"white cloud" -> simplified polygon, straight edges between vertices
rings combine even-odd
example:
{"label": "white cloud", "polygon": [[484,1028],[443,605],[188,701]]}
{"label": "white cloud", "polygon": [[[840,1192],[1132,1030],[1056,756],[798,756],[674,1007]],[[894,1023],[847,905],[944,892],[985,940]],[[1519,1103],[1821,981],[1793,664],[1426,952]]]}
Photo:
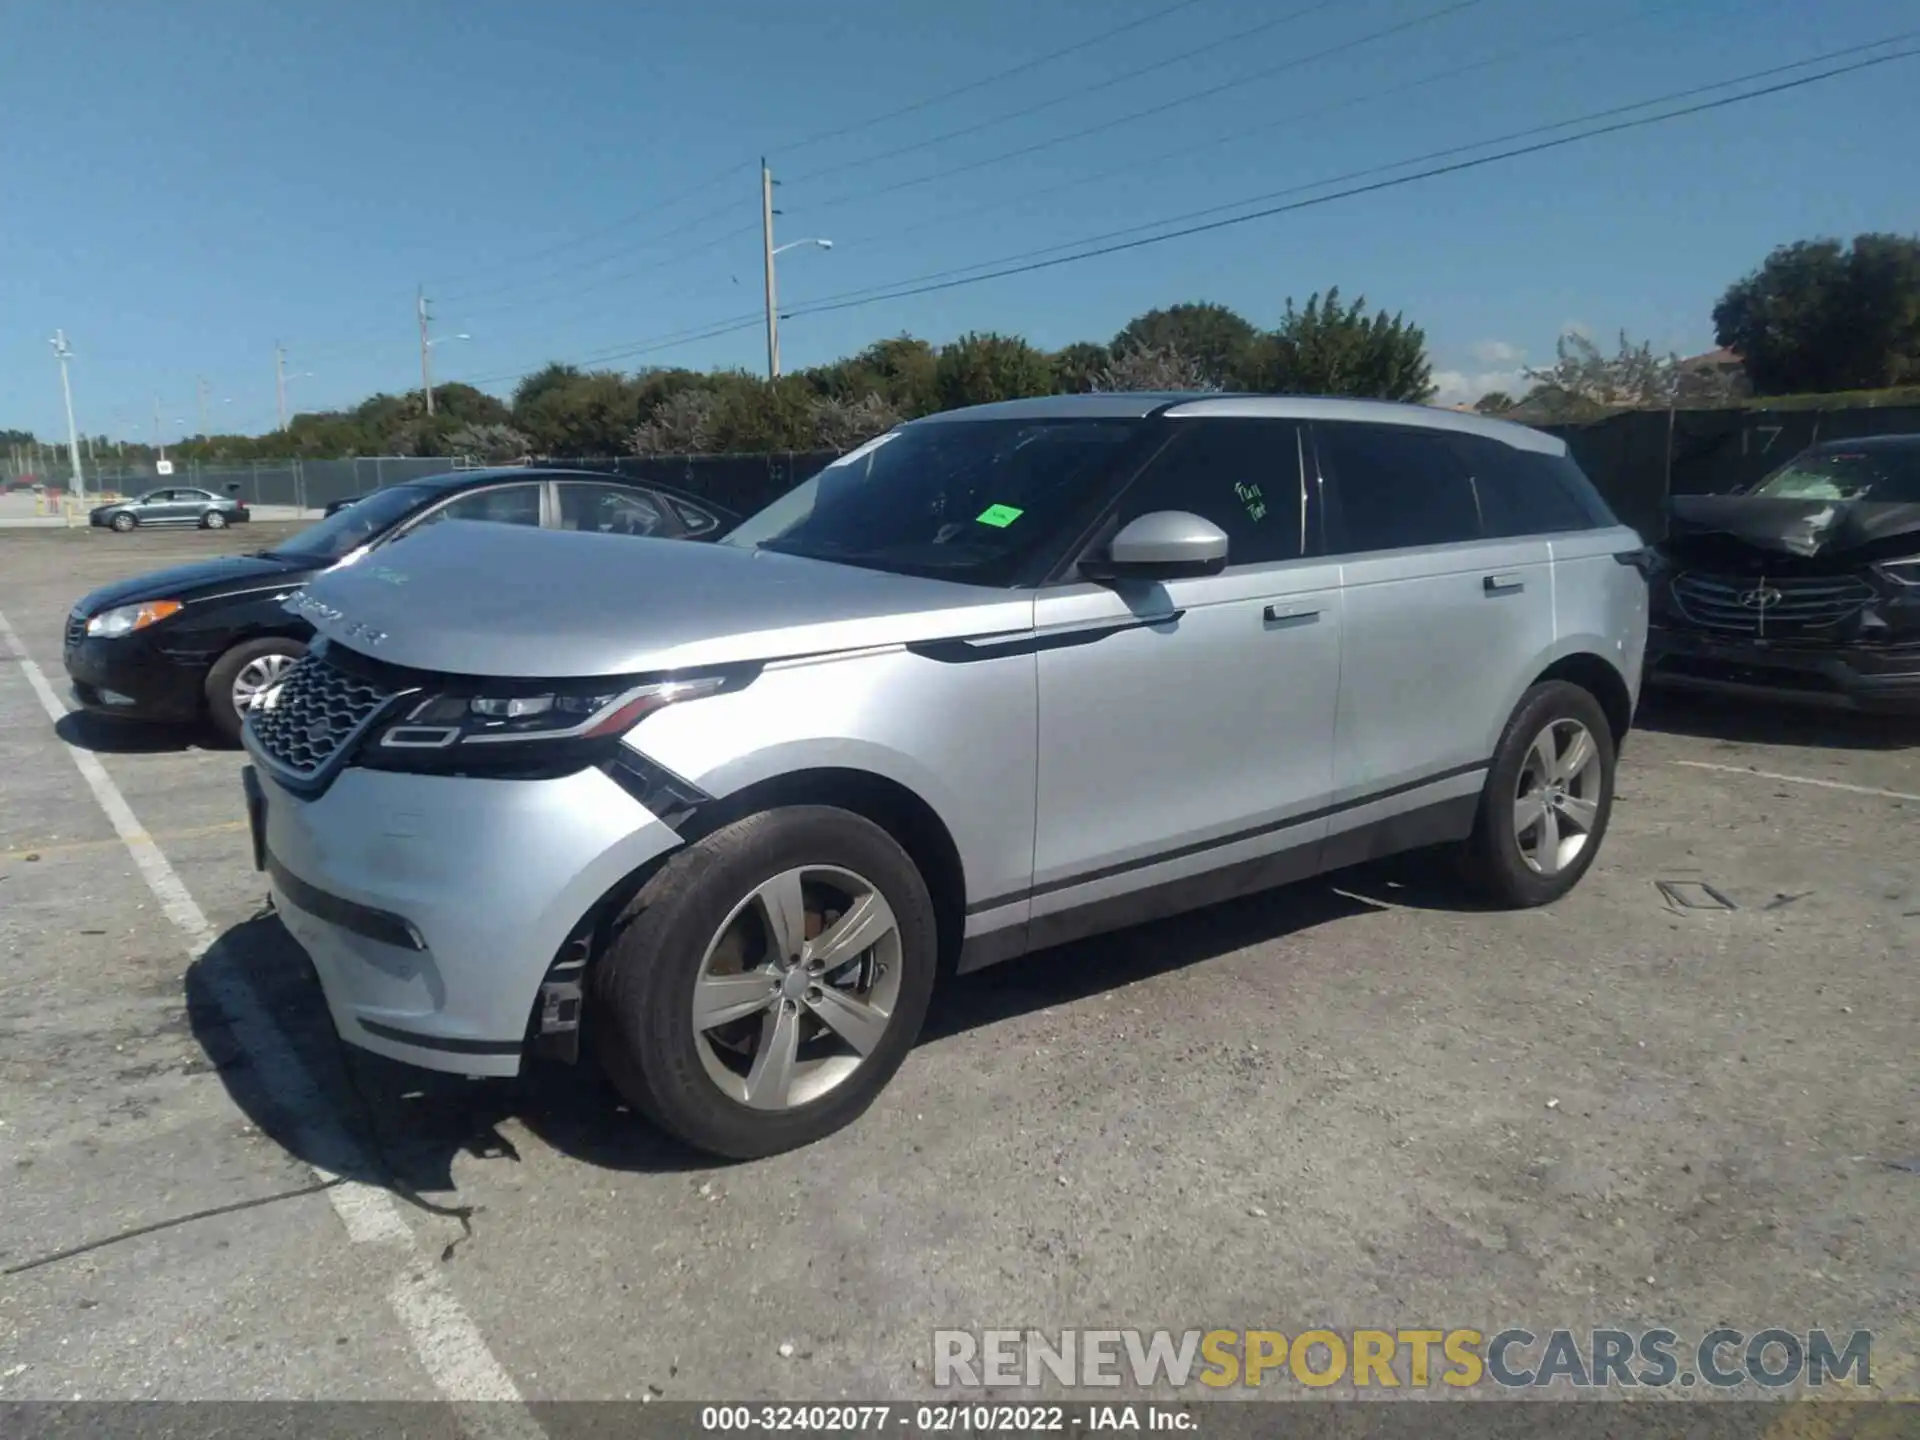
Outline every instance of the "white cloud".
{"label": "white cloud", "polygon": [[1521,369],[1517,367],[1474,371],[1451,369],[1434,371],[1431,379],[1437,390],[1431,403],[1450,406],[1471,403],[1494,391],[1502,391],[1517,397],[1529,388]]}
{"label": "white cloud", "polygon": [[1518,365],[1525,357],[1527,352],[1524,348],[1503,340],[1491,339],[1479,342],[1471,347],[1469,352],[1474,359],[1487,366],[1493,367]]}

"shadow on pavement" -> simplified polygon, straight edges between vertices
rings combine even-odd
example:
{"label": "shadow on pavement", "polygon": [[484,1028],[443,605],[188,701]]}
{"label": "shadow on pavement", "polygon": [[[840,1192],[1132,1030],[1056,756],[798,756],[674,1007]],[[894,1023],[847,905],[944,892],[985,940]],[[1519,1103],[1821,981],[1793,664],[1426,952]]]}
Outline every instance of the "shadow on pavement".
{"label": "shadow on pavement", "polygon": [[120,720],[86,711],[70,711],[55,724],[55,731],[60,739],[75,747],[99,753],[118,754],[145,754],[216,748],[218,743],[200,726],[184,723],[178,724]]}
{"label": "shadow on pavement", "polygon": [[[195,1035],[238,1106],[262,1132],[301,1159],[346,1177],[381,1186],[428,1211],[459,1214],[451,1168],[459,1155],[513,1163],[521,1158],[501,1124],[513,1118],[561,1154],[604,1169],[657,1172],[722,1168],[727,1164],[684,1147],[630,1110],[601,1078],[589,1055],[577,1066],[537,1062],[519,1079],[477,1081],[405,1067],[343,1044],[333,1030],[312,965],[275,915],[265,912],[228,930],[189,970],[185,982],[188,1016]],[[1191,914],[1045,951],[947,982],[937,993],[921,1039],[934,1041],[1134,982],[1378,907],[1320,881],[1264,893]],[[277,1094],[237,1039],[217,996],[236,985],[248,985],[300,1057],[331,1112],[332,1126],[315,1126],[299,1112],[300,1097]],[[344,1148],[323,1138],[343,1127],[356,1143]]]}
{"label": "shadow on pavement", "polygon": [[1734,743],[1864,750],[1894,750],[1920,746],[1920,716],[1869,714],[1763,702],[1691,692],[1651,691],[1644,696],[1634,720],[1635,729]]}

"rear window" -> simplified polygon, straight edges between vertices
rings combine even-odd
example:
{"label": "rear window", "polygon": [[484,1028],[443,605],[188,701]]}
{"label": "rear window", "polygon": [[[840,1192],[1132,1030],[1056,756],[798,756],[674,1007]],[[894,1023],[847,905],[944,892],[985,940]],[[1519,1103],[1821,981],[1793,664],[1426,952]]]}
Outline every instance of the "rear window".
{"label": "rear window", "polygon": [[1484,534],[1494,539],[1607,527],[1617,523],[1606,504],[1573,459],[1524,450],[1482,437],[1462,436],[1455,442],[1473,474]]}

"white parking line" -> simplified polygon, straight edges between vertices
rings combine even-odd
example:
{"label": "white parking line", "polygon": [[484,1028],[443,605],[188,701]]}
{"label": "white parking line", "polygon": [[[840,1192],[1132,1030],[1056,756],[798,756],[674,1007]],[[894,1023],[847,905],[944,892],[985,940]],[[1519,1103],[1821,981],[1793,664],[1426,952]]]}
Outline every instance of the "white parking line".
{"label": "white parking line", "polygon": [[[511,1379],[430,1260],[420,1250],[388,1191],[375,1186],[347,1180],[326,1192],[352,1243],[387,1246],[408,1252],[387,1296],[425,1369],[446,1399],[459,1402],[504,1401],[510,1405],[461,1409],[462,1422],[472,1431],[502,1440],[545,1436]],[[297,1125],[302,1149],[342,1158],[342,1163],[367,1173],[363,1149],[340,1123],[294,1048],[247,981],[215,966],[207,984],[256,1074]],[[184,939],[189,960],[198,962],[218,939],[215,930],[95,755],[61,740],[164,912]],[[57,724],[69,711],[2,612],[0,634],[51,720]],[[324,1181],[338,1178],[317,1164],[310,1167]]]}
{"label": "white parking line", "polygon": [[1898,800],[1920,802],[1920,794],[1761,770],[1746,767],[1688,760],[1674,760],[1674,764],[1698,769],[1806,785],[1845,792]]}

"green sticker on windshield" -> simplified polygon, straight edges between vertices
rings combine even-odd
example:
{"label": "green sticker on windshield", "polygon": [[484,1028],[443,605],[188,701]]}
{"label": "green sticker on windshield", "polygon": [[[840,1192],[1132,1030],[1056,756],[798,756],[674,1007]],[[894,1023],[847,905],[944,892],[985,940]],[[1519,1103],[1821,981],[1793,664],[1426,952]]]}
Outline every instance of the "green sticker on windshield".
{"label": "green sticker on windshield", "polygon": [[1002,504],[993,504],[976,517],[976,522],[998,528],[1005,528],[1025,512],[1020,508]]}

